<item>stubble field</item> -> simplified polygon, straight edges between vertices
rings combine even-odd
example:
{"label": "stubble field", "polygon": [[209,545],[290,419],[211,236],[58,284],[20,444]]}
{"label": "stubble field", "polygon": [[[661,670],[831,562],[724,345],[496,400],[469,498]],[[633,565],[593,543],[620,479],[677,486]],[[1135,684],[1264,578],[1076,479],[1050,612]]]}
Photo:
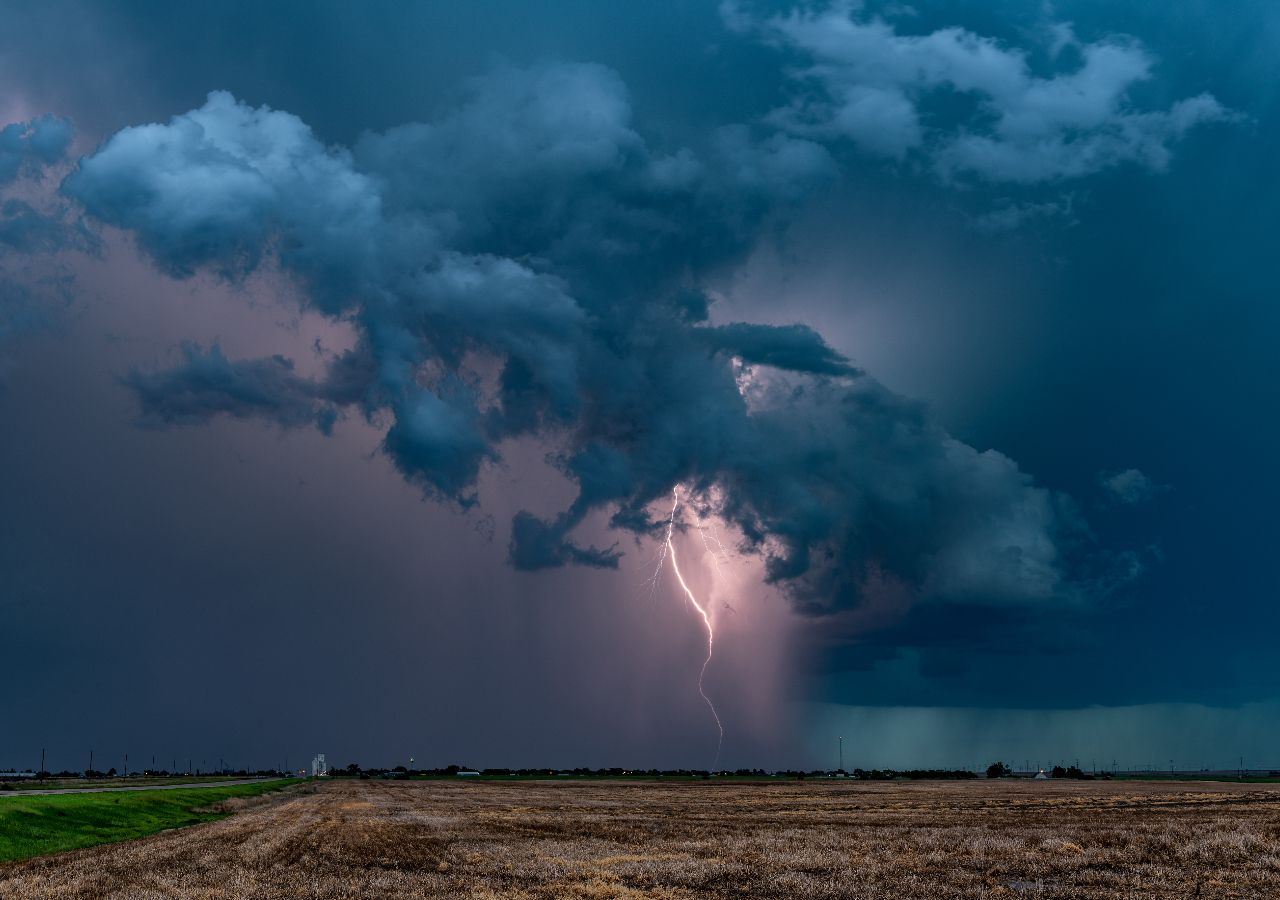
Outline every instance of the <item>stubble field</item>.
{"label": "stubble field", "polygon": [[453,898],[947,898],[1020,897],[1095,898],[1280,897],[1280,793],[1254,785],[1120,782],[816,783],[352,782],[307,787],[220,821],[133,841],[0,866],[0,898],[32,897],[227,898]]}

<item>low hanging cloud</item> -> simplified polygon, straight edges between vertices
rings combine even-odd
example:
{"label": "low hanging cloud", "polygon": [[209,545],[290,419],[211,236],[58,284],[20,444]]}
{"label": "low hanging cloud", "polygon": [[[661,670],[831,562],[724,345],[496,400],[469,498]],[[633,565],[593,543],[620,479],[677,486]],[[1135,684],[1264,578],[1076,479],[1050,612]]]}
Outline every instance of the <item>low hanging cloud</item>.
{"label": "low hanging cloud", "polygon": [[943,178],[973,177],[992,182],[1031,184],[1083,177],[1127,162],[1160,172],[1170,164],[1173,145],[1198,125],[1239,118],[1207,92],[1179,100],[1166,109],[1140,110],[1130,100],[1131,89],[1150,78],[1156,61],[1136,40],[1117,37],[1082,43],[1067,22],[1049,28],[1054,71],[1046,76],[1034,73],[1027,52],[956,26],[922,34],[903,34],[890,22],[864,14],[861,4],[837,3],[820,10],[799,8],[782,15],[754,16],[727,2],[721,9],[728,26],[798,54],[807,63],[792,70],[795,97],[768,117],[787,133],[821,141],[848,141],[869,154],[898,159],[920,156]]}
{"label": "low hanging cloud", "polygon": [[[919,599],[1004,604],[1053,602],[1077,592],[1073,562],[1086,532],[1066,499],[1036,485],[1010,458],[955,441],[918,405],[888,392],[807,327],[709,322],[710,283],[739,262],[796,199],[836,176],[834,161],[818,142],[779,130],[735,126],[716,131],[698,148],[657,149],[636,131],[625,86],[615,72],[597,65],[547,64],[527,70],[503,69],[471,82],[459,106],[437,119],[364,136],[353,148],[325,146],[296,116],[214,92],[203,106],[163,123],[124,129],[79,163],[62,188],[95,218],[129,232],[156,265],[178,278],[206,269],[236,279],[271,258],[298,280],[310,308],[353,325],[357,343],[316,379],[303,378],[284,357],[236,360],[189,344],[175,369],[131,372],[125,378],[150,426],[196,425],[219,414],[328,431],[339,416],[356,413],[386,430],[382,448],[406,480],[433,496],[465,507],[476,503],[476,479],[511,437],[537,436],[555,447],[551,458],[578,488],[576,500],[549,521],[521,511],[512,522],[510,561],[522,570],[564,565],[616,566],[620,550],[580,545],[573,532],[592,511],[608,510],[615,529],[656,534],[650,506],[683,483],[706,510],[734,524],[802,611],[816,614],[856,606],[887,574]],[[467,365],[487,359],[497,378],[476,378]]]}

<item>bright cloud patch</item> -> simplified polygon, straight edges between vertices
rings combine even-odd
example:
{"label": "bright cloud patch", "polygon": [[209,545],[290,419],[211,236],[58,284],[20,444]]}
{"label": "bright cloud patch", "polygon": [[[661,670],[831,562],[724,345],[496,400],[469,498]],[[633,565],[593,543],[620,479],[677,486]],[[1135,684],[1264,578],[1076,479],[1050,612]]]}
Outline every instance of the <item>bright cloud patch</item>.
{"label": "bright cloud patch", "polygon": [[[924,34],[903,34],[887,21],[863,15],[858,7],[840,3],[820,11],[801,10],[757,19],[725,6],[727,23],[801,55],[808,63],[792,72],[796,93],[791,103],[773,111],[769,119],[790,134],[826,141],[849,141],[867,153],[894,158],[921,155],[944,178],[971,176],[989,181],[1029,184],[1081,177],[1127,162],[1160,172],[1170,163],[1173,144],[1198,125],[1236,118],[1209,93],[1183,99],[1164,110],[1140,110],[1130,102],[1130,89],[1149,78],[1156,61],[1138,42],[1114,37],[1082,44],[1065,24],[1054,29],[1053,57],[1069,46],[1077,62],[1045,76],[1033,72],[1026,52],[956,26]],[[973,112],[957,113],[938,106],[967,109],[966,101],[977,103]]]}

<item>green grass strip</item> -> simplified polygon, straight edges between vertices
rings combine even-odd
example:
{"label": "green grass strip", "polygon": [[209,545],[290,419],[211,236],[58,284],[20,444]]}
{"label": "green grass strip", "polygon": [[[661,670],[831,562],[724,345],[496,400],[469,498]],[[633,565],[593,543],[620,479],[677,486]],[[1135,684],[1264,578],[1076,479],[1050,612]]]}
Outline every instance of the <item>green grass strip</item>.
{"label": "green grass strip", "polygon": [[257,796],[296,783],[296,779],[284,779],[252,784],[222,787],[28,796],[14,795],[0,796],[0,863],[68,850],[133,839],[171,828],[186,826],[221,818],[228,814],[196,809],[231,798]]}

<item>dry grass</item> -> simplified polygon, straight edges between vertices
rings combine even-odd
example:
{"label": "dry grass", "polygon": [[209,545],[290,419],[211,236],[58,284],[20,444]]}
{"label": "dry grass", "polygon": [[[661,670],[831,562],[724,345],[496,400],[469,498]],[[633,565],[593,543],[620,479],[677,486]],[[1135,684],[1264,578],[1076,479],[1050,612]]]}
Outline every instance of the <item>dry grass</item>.
{"label": "dry grass", "polygon": [[0,897],[236,898],[578,898],[592,900],[643,898],[1051,898],[1280,897],[1280,792],[1233,784],[1119,783],[788,783],[754,784],[343,782],[249,809],[222,821],[130,842],[0,867]]}

